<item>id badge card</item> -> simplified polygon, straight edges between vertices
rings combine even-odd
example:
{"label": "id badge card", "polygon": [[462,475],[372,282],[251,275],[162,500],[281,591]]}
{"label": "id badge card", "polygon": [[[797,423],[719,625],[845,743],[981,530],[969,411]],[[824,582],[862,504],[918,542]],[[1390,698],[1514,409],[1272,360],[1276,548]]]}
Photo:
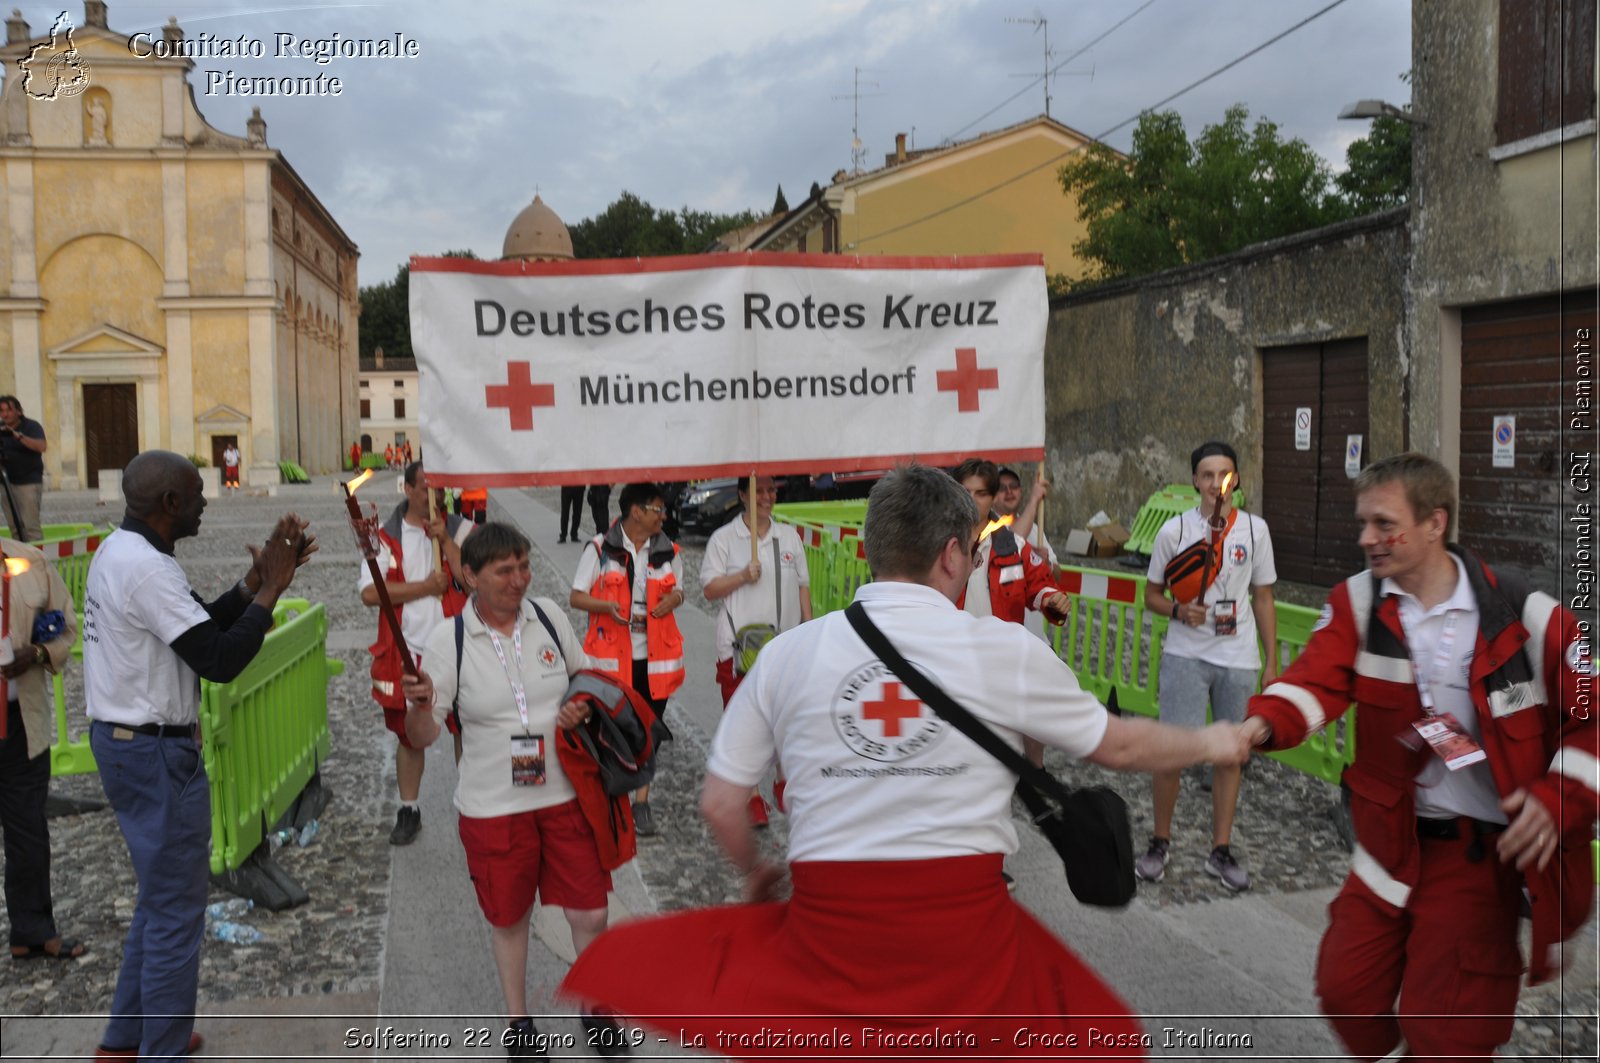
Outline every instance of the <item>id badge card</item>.
{"label": "id badge card", "polygon": [[1215,634],[1219,636],[1234,636],[1237,631],[1237,600],[1219,600],[1214,605]]}
{"label": "id badge card", "polygon": [[512,782],[514,786],[533,786],[544,785],[546,781],[545,742],[543,735],[525,735],[512,736],[511,747]]}
{"label": "id badge card", "polygon": [[1448,770],[1455,771],[1487,759],[1486,754],[1479,744],[1464,730],[1456,719],[1451,714],[1441,714],[1417,721],[1412,724],[1416,732],[1444,762]]}

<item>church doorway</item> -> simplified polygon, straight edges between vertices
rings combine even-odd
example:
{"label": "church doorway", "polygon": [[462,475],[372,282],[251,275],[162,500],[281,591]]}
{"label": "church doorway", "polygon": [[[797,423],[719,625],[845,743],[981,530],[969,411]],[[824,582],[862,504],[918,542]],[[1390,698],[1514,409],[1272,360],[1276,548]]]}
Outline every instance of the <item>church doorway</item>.
{"label": "church doorway", "polygon": [[137,386],[132,383],[117,384],[83,384],[86,471],[89,488],[97,488],[99,469],[123,469],[139,452],[136,394]]}

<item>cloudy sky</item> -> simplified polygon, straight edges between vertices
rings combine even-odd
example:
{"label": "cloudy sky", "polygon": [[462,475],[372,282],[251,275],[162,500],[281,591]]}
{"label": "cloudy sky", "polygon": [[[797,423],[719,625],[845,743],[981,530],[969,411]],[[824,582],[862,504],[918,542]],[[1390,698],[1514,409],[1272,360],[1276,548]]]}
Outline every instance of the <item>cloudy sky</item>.
{"label": "cloudy sky", "polygon": [[[386,280],[409,256],[467,247],[486,258],[498,257],[505,229],[536,191],[569,223],[593,215],[627,189],[658,207],[765,211],[780,183],[792,204],[851,161],[853,82],[860,67],[859,134],[872,167],[905,131],[915,147],[930,147],[1023,120],[1043,110],[1044,35],[1016,21],[1044,17],[1055,66],[1126,18],[1127,22],[1067,64],[1051,85],[1053,117],[1089,135],[1104,133],[1326,7],[1335,0],[641,0],[330,4],[173,0],[153,4],[111,1],[108,21],[116,32],[155,30],[175,14],[191,41],[204,34],[262,42],[265,58],[198,57],[192,79],[201,111],[217,127],[242,135],[251,105],[261,105],[271,145],[282,151],[360,247],[362,284]],[[1409,100],[1410,26],[1408,0],[1345,0],[1301,29],[1173,102],[1193,136],[1236,101],[1273,120],[1339,166],[1347,143],[1366,132],[1366,123],[1335,120],[1339,108],[1361,97]],[[417,58],[309,60],[275,56],[279,33],[304,38],[404,37],[417,41]],[[327,74],[343,82],[341,96],[254,99],[208,89],[208,70],[244,77]],[[37,34],[47,29],[57,7],[23,7]],[[1128,147],[1131,122],[1105,137],[1116,148]]]}

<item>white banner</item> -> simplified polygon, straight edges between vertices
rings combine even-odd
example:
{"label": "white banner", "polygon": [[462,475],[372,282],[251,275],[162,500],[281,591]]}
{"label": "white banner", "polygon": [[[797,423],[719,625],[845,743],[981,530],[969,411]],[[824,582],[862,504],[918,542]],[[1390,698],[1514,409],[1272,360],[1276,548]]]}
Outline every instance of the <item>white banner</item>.
{"label": "white banner", "polygon": [[1044,428],[1043,348],[1048,309],[1042,259],[1036,255],[927,259],[754,254],[539,264],[415,258],[410,275],[411,337],[420,372],[420,423],[429,479],[447,486],[507,486],[687,479],[761,472],[776,474],[887,468],[906,459],[947,466],[975,453],[1003,463],[1042,459]]}

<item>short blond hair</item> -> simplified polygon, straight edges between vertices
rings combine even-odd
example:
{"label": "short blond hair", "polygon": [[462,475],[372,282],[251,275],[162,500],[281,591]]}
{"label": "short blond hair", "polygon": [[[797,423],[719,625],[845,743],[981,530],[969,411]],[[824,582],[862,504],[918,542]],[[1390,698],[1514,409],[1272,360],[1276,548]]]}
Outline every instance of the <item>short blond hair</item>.
{"label": "short blond hair", "polygon": [[1363,469],[1354,482],[1354,492],[1358,496],[1369,490],[1391,482],[1401,482],[1416,521],[1425,520],[1435,509],[1443,509],[1447,516],[1445,535],[1447,541],[1454,536],[1457,504],[1455,481],[1449,471],[1437,460],[1417,452],[1406,452],[1382,459]]}

